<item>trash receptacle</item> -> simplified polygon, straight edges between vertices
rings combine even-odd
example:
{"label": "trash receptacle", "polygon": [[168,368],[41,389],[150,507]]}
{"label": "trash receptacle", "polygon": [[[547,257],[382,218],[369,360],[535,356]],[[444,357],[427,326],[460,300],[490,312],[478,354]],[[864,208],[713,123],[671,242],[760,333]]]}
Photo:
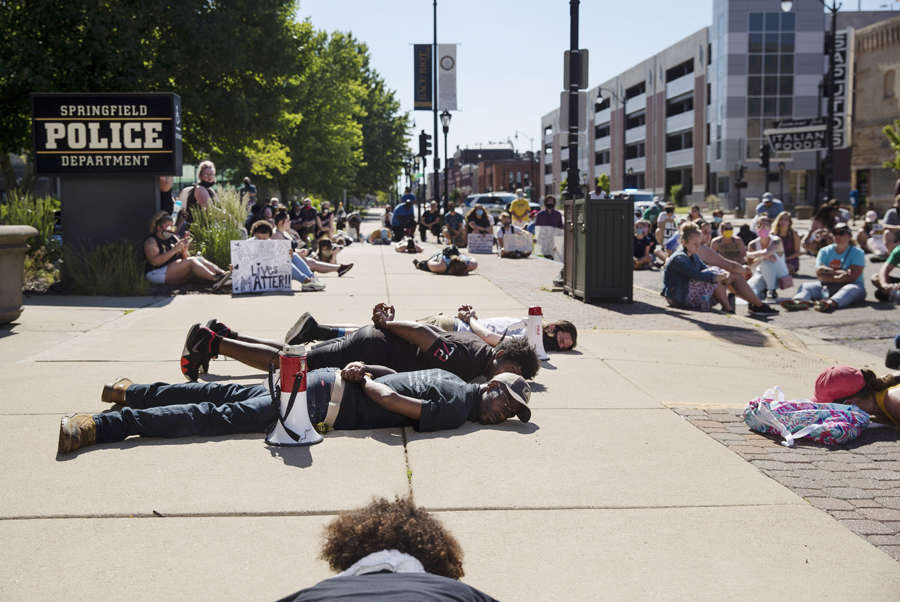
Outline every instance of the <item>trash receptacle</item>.
{"label": "trash receptacle", "polygon": [[569,199],[564,202],[565,236],[565,262],[564,275],[566,293],[587,302],[603,299],[612,300],[633,299],[633,201],[629,199]]}

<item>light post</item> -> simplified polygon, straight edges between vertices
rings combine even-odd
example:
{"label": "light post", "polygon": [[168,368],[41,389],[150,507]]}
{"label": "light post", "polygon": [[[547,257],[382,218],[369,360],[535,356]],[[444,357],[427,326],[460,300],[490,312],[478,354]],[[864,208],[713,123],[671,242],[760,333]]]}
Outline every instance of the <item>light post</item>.
{"label": "light post", "polygon": [[[823,7],[831,13],[831,26],[829,34],[829,71],[823,89],[823,95],[828,98],[826,131],[827,141],[826,168],[826,191],[828,199],[832,199],[834,195],[834,101],[834,83],[836,63],[836,24],[837,14],[843,5],[835,0],[831,0],[830,4],[823,0],[818,0]],[[790,12],[794,3],[790,0],[782,0],[781,7],[784,12]],[[818,207],[819,200],[817,197],[815,206]]]}
{"label": "light post", "polygon": [[442,206],[443,213],[446,213],[447,209],[447,204],[449,197],[448,172],[449,166],[449,162],[447,146],[447,141],[450,122],[452,117],[448,110],[444,110],[440,115],[444,137],[444,158],[445,162],[444,171],[444,200]]}
{"label": "light post", "polygon": [[[627,114],[626,103],[627,99],[624,95],[621,97],[614,91],[608,88],[600,87],[597,92],[605,92],[622,105],[623,114],[622,121],[622,154],[621,159],[622,163],[621,168],[622,172],[622,189],[629,188],[626,184],[626,174],[628,173],[625,166],[626,156],[626,149],[627,143],[626,139],[627,125]],[[634,173],[632,169],[630,173]]]}

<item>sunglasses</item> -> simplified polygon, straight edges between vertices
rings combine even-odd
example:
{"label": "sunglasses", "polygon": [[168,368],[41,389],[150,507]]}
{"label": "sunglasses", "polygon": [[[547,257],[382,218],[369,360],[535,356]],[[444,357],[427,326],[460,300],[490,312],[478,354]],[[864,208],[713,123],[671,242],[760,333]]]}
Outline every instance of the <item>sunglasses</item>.
{"label": "sunglasses", "polygon": [[833,231],[834,236],[843,235],[850,235],[851,233],[849,229],[838,229]]}

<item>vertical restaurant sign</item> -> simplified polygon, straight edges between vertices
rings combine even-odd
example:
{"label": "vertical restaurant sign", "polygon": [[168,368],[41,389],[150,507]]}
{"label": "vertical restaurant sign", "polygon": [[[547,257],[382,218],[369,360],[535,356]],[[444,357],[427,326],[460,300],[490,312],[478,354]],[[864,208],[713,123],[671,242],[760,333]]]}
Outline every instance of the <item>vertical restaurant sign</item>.
{"label": "vertical restaurant sign", "polygon": [[457,51],[456,44],[438,44],[438,110],[444,110],[453,111],[457,110]]}
{"label": "vertical restaurant sign", "polygon": [[173,93],[36,93],[31,95],[35,172],[45,174],[123,174],[182,175],[182,150],[180,96]]}
{"label": "vertical restaurant sign", "polygon": [[414,44],[414,110],[432,110],[432,44]]}
{"label": "vertical restaurant sign", "polygon": [[853,56],[852,51],[854,42],[852,29],[835,31],[835,49],[834,54],[835,60],[833,89],[833,97],[829,100],[834,103],[834,118],[832,129],[834,148],[838,149],[850,147],[851,141],[852,105],[852,95],[849,91],[853,77]]}

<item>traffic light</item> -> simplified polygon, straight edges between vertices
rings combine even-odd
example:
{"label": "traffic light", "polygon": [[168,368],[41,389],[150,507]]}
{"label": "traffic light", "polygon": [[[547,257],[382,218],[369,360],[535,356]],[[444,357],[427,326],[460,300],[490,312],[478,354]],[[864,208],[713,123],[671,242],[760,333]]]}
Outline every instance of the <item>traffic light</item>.
{"label": "traffic light", "polygon": [[424,157],[428,156],[431,152],[431,142],[432,136],[426,133],[423,128],[419,136],[419,156]]}
{"label": "traffic light", "polygon": [[764,142],[760,147],[760,164],[763,169],[768,170],[770,162],[770,153],[771,151],[769,145]]}

